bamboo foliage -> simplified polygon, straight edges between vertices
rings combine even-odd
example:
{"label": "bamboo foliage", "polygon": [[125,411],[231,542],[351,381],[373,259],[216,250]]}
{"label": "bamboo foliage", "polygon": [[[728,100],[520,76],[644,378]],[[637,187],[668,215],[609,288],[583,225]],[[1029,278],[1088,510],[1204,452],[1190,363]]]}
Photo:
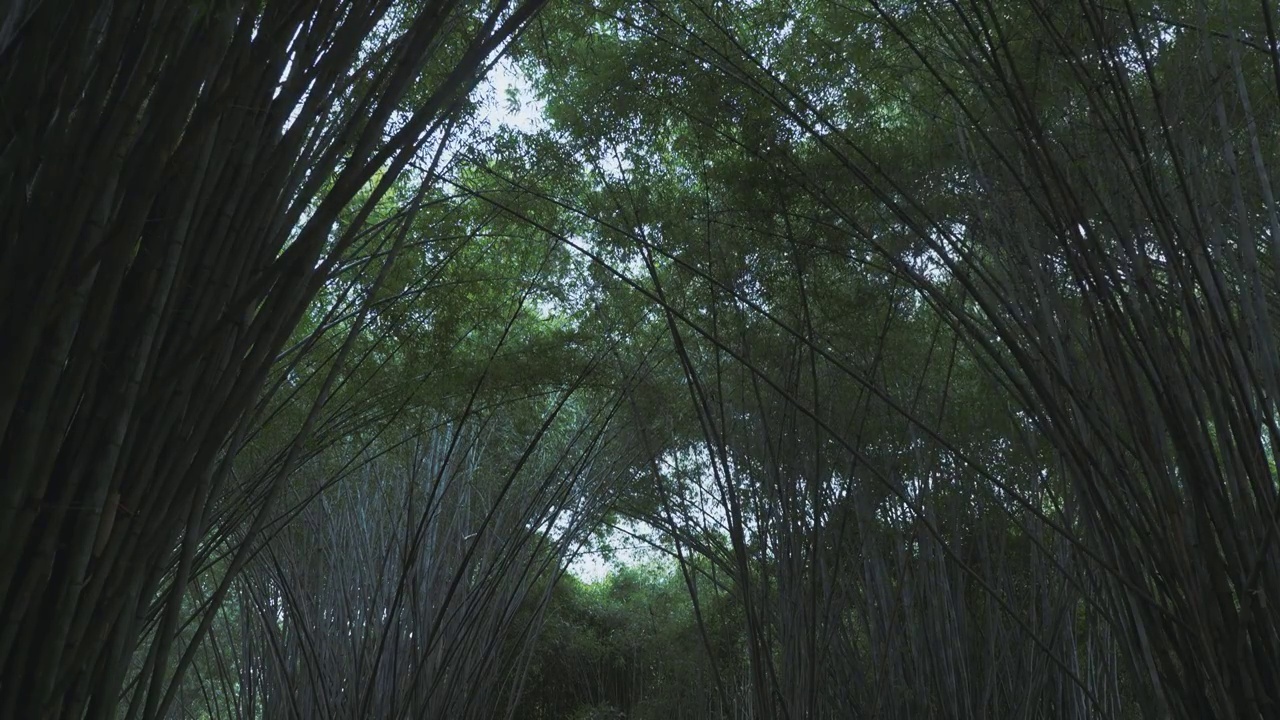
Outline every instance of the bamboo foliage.
{"label": "bamboo foliage", "polygon": [[[185,692],[193,700],[186,708],[219,717],[496,717],[516,698],[525,654],[536,636],[537,618],[570,553],[609,502],[613,474],[624,470],[628,451],[604,416],[583,416],[586,425],[553,417],[561,437],[547,439],[523,467],[495,417],[416,434],[399,448],[361,462],[359,473],[314,499],[272,539],[237,582],[237,601],[224,607],[225,627],[236,630],[217,634],[205,650],[202,665],[213,669]],[[217,666],[219,648],[239,640],[247,643],[234,670]]]}
{"label": "bamboo foliage", "polygon": [[[365,222],[405,168],[435,142],[486,64],[539,7],[532,3],[126,2],[8,3],[0,31],[2,130],[0,140],[0,389],[0,603],[0,715],[8,717],[110,717],[143,626],[154,627],[137,717],[161,717],[173,700],[169,652],[211,502],[234,504],[228,477],[267,373],[309,303],[347,252],[365,237]],[[280,485],[300,459],[295,451],[238,517],[248,539],[264,526]],[[246,556],[238,555],[210,600],[216,608]],[[339,216],[370,183],[345,223]],[[323,407],[328,380],[311,407]]]}
{"label": "bamboo foliage", "polygon": [[[713,672],[699,706],[736,717],[1260,718],[1280,714],[1280,631],[1271,608],[1280,589],[1276,320],[1280,225],[1273,175],[1280,150],[1280,43],[1269,3],[1125,1],[606,2],[562,8],[537,33],[553,131],[500,144],[521,157],[441,169],[472,84],[540,6],[540,2],[122,2],[10,2],[0,37],[0,717],[162,717],[184,713],[231,717],[514,716],[541,616],[570,549],[612,511],[656,528],[679,565]],[[588,371],[522,407],[481,407],[482,390],[553,255],[501,254],[502,273],[538,269],[463,405],[422,402],[429,343],[447,343],[456,329],[413,303],[471,242],[533,234],[577,255],[584,270],[563,293],[603,323]],[[741,624],[741,659],[714,652],[701,604],[730,596]],[[423,227],[443,176],[473,217]],[[502,322],[479,321],[457,338],[491,337]]]}
{"label": "bamboo foliage", "polygon": [[[704,456],[692,476],[722,507],[702,526],[676,484],[661,484],[667,509],[645,516],[686,549],[707,555],[730,573],[745,611],[756,716],[801,717],[863,713],[897,717],[1266,717],[1277,712],[1277,628],[1267,606],[1276,591],[1275,338],[1277,212],[1273,179],[1280,80],[1274,11],[1268,4],[871,2],[760,4],[738,13],[720,2],[610,4],[585,25],[597,35],[574,46],[576,57],[621,58],[576,83],[619,83],[646,99],[630,129],[618,129],[563,104],[552,111],[584,155],[601,146],[623,160],[591,177],[598,196],[577,203],[550,197],[598,223],[596,239],[630,247],[645,263],[639,275],[615,263],[611,272],[656,306],[679,358]],[[886,326],[878,341],[853,346],[830,318],[849,308],[840,294],[814,294],[840,263],[861,278],[881,274],[913,292],[912,300],[884,311],[895,322],[940,319],[955,344],[948,360],[905,381],[865,358],[903,358]],[[954,425],[952,373],[979,367],[998,403],[1008,403],[1001,444],[980,450]],[[588,243],[565,239],[600,264],[611,262]],[[884,422],[899,422],[897,436],[870,433]],[[854,408],[831,408],[829,398],[855,398]],[[762,354],[779,336],[791,347]]]}
{"label": "bamboo foliage", "polygon": [[[1080,507],[1083,543],[1097,554],[1101,582],[1091,596],[1109,616],[1133,678],[1141,678],[1148,712],[1181,717],[1260,717],[1278,707],[1273,659],[1280,650],[1272,614],[1260,610],[1276,589],[1274,440],[1274,308],[1276,211],[1267,169],[1275,162],[1274,144],[1258,135],[1258,126],[1274,123],[1277,86],[1263,57],[1245,57],[1240,36],[1275,39],[1271,12],[1200,17],[1193,26],[1229,28],[1225,38],[1200,29],[1169,39],[1157,22],[1096,4],[1083,2],[1070,18],[1048,5],[1033,4],[1028,11],[1037,49],[1063,73],[1037,76],[1016,45],[992,43],[1009,32],[1009,20],[992,7],[927,8],[929,27],[940,47],[908,28],[902,12],[878,8],[885,23],[911,51],[957,109],[960,147],[969,182],[959,217],[943,218],[912,196],[894,208],[974,298],[972,309],[935,297],[944,313],[981,343],[1054,446]],[[1048,118],[1034,89],[1056,80],[1082,111]],[[851,170],[869,168],[867,156],[843,139],[833,147]],[[886,199],[893,177],[877,170],[863,176]],[[941,46],[964,50],[945,72]],[[963,231],[945,229],[949,221],[963,222]],[[948,78],[959,71],[964,87]]]}
{"label": "bamboo foliage", "polygon": [[[729,460],[719,474],[702,469],[691,472],[706,478],[700,492],[721,504],[715,519],[699,521],[698,504],[672,497],[663,516],[647,518],[691,552],[716,557],[744,607],[756,615],[744,628],[751,636],[755,717],[859,716],[888,717],[946,717],[1025,716],[1086,717],[1130,711],[1131,705],[1108,675],[1115,673],[1115,646],[1103,617],[1092,607],[1081,584],[1089,569],[1081,556],[1034,517],[980,493],[981,478],[949,469],[877,456],[870,438],[813,454],[804,439],[830,435],[837,424],[826,420],[817,427],[794,416],[795,391],[783,402],[767,402],[748,411],[732,399],[712,406],[715,416],[740,419],[709,434],[720,441]],[[726,372],[726,387],[749,387],[751,381]]]}
{"label": "bamboo foliage", "polygon": [[[1038,463],[990,459],[975,470],[955,462],[971,450],[937,435],[902,440],[958,414],[955,408],[956,337],[947,361],[936,317],[895,311],[911,288],[902,286],[857,312],[854,324],[872,323],[869,344],[826,346],[832,335],[803,335],[791,319],[770,312],[775,298],[737,291],[722,273],[725,249],[738,243],[743,224],[725,220],[704,257],[659,244],[642,210],[628,207],[628,217],[591,216],[602,230],[638,247],[648,269],[635,276],[580,239],[560,237],[610,271],[616,281],[655,305],[659,332],[664,324],[691,410],[695,441],[668,428],[646,439],[657,502],[625,510],[665,534],[682,565],[696,606],[700,583],[727,589],[741,608],[749,681],[744,688],[703,688],[750,718],[861,714],[903,718],[951,712],[957,716],[1012,715],[1091,717],[1103,706],[1127,711],[1131,706],[1116,684],[1093,686],[1088,680],[1114,672],[1113,643],[1081,595],[1083,567],[1072,544],[1059,542],[1057,526],[1020,507],[1051,505],[1061,488],[1026,486],[1040,471]],[[626,172],[601,181],[632,197],[645,193]],[[917,389],[910,403],[896,403],[885,388],[905,385]],[[701,577],[694,556],[706,558],[721,576],[719,582]],[[664,239],[686,228],[669,217],[660,219]],[[1090,645],[1087,670],[1077,665],[1077,642]],[[763,247],[769,237],[748,232],[746,247]],[[855,398],[853,404],[832,404],[828,397]]]}

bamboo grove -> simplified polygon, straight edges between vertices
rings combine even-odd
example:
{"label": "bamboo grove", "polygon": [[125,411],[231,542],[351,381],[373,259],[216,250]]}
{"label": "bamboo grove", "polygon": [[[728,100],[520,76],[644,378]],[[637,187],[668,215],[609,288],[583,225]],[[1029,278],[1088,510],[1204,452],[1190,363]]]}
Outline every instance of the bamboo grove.
{"label": "bamboo grove", "polygon": [[[779,718],[1269,718],[1280,714],[1280,472],[1280,324],[1280,43],[1276,7],[1265,0],[953,0],[763,1],[253,0],[8,0],[0,21],[0,718]],[[584,584],[570,569],[622,542],[665,560]],[[486,78],[517,77],[504,104]]]}

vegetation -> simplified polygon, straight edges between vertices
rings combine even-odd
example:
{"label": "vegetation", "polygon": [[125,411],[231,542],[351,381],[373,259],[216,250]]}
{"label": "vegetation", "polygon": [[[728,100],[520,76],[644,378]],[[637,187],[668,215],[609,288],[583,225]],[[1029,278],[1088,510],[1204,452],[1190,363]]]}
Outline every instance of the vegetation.
{"label": "vegetation", "polygon": [[[1280,324],[1280,188],[1280,15],[1270,2],[1156,0],[674,1],[338,0],[74,3],[11,3],[0,24],[0,718],[1056,718],[1265,718],[1280,715],[1280,473]],[[583,557],[611,557],[616,544],[648,548],[645,561],[612,561],[602,580],[575,578]],[[483,97],[495,70],[515,83],[506,104],[537,119],[520,127]]]}

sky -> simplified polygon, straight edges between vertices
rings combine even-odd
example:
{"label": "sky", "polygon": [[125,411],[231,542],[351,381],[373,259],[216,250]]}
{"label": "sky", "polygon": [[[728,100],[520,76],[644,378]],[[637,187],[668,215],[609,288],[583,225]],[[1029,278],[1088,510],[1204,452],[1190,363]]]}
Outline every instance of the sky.
{"label": "sky", "polygon": [[531,133],[545,126],[543,115],[544,104],[535,97],[535,92],[529,79],[510,58],[503,57],[476,89],[477,97],[481,102],[481,117],[492,127],[506,126],[521,132]]}

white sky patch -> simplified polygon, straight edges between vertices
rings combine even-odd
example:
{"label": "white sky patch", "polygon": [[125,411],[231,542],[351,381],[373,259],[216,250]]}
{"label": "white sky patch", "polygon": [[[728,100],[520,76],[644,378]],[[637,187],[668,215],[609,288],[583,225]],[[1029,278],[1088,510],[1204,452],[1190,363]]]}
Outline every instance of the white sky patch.
{"label": "white sky patch", "polygon": [[602,148],[599,169],[607,181],[626,183],[634,166],[634,162],[626,156],[627,145],[616,145],[607,151]]}
{"label": "white sky patch", "polygon": [[[584,583],[596,583],[604,579],[610,571],[623,567],[650,563],[664,559],[666,555],[624,532],[617,530],[609,530],[606,534],[606,539],[612,549],[612,558],[607,558],[598,548],[585,548],[569,565],[568,572]],[[645,526],[632,522],[626,524],[628,531],[646,535],[652,531]]]}
{"label": "white sky patch", "polygon": [[[672,520],[678,524],[697,526],[710,532],[728,536],[728,519],[725,500],[716,486],[715,477],[704,457],[705,450],[699,447],[668,451],[658,462],[664,473],[677,473],[680,466],[685,468],[685,483],[668,501]],[[608,530],[603,539],[612,551],[609,558],[596,547],[587,547],[569,564],[568,571],[583,582],[594,583],[604,579],[609,572],[628,566],[673,562],[670,554],[654,547],[653,543],[665,543],[662,532],[645,522],[633,519],[620,522],[617,528]],[[754,538],[756,529],[749,521],[744,528],[748,542]],[[731,461],[730,473],[744,472]]]}
{"label": "white sky patch", "polygon": [[493,131],[503,127],[525,134],[530,134],[545,128],[547,124],[545,117],[545,104],[538,99],[528,76],[511,59],[503,57],[476,89],[476,98],[480,106],[481,122]]}

